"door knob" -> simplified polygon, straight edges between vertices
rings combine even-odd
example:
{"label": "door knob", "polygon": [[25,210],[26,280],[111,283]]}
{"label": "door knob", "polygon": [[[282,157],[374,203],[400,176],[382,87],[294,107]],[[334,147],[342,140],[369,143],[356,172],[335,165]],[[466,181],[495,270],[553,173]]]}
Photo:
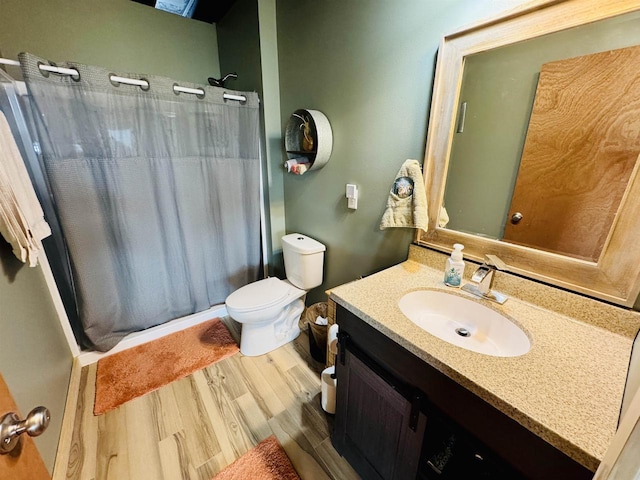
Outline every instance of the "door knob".
{"label": "door knob", "polygon": [[520,212],[517,212],[513,214],[511,218],[511,223],[513,224],[517,224],[522,220],[523,216]]}
{"label": "door knob", "polygon": [[24,420],[20,420],[17,414],[13,412],[8,413],[1,418],[0,423],[0,454],[5,454],[11,452],[17,444],[22,433],[26,433],[32,437],[38,436],[44,432],[48,426],[50,421],[50,411],[45,407],[40,406],[33,409]]}

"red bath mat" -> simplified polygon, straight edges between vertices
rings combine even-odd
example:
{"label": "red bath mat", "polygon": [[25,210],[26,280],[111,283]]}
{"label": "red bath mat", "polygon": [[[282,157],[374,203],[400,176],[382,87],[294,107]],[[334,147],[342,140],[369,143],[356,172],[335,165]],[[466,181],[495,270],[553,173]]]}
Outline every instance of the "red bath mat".
{"label": "red bath mat", "polygon": [[189,375],[203,368],[238,352],[239,348],[226,327],[218,317],[189,328],[115,354],[99,360],[97,367],[94,415],[99,415],[111,410],[132,399],[136,398]]}
{"label": "red bath mat", "polygon": [[233,463],[221,471],[213,480],[301,480],[293,467],[289,459],[277,440],[275,436],[272,435],[260,443]]}

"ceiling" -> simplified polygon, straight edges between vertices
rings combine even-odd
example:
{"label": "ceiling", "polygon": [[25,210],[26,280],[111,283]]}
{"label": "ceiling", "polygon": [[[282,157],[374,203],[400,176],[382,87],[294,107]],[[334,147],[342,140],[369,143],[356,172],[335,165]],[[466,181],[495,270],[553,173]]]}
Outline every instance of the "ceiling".
{"label": "ceiling", "polygon": [[[193,19],[203,21],[209,23],[217,23],[224,17],[236,0],[199,0],[192,17]],[[139,3],[153,7],[155,6],[157,0],[132,0]]]}

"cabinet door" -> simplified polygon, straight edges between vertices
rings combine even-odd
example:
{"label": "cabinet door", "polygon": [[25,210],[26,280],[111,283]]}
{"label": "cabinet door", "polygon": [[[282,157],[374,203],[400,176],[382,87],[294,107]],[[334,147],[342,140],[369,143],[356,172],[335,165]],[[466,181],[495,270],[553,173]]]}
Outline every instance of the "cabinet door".
{"label": "cabinet door", "polygon": [[348,349],[345,353],[345,365],[337,364],[337,401],[335,425],[332,440],[337,451],[346,458],[360,475],[368,480],[377,479],[415,479],[417,470],[426,421],[426,417],[420,412],[414,429],[410,428],[411,402],[401,395],[388,380],[383,378]]}

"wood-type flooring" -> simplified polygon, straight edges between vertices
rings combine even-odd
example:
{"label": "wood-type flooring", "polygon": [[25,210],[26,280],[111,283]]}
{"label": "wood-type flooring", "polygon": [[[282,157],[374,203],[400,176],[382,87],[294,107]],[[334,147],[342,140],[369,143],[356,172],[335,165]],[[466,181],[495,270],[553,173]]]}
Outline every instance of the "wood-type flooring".
{"label": "wood-type flooring", "polygon": [[[323,366],[309,356],[307,332],[303,332],[296,340],[268,354],[257,357],[246,357],[240,353],[99,416],[93,416],[96,364],[84,367],[81,372],[80,387],[66,478],[77,480],[209,480],[217,473],[270,435],[276,436],[303,480],[339,479],[347,480],[360,478],[334,449],[329,438],[333,419],[320,406],[320,372]],[[239,325],[228,319],[224,319],[235,337],[239,335]]]}

